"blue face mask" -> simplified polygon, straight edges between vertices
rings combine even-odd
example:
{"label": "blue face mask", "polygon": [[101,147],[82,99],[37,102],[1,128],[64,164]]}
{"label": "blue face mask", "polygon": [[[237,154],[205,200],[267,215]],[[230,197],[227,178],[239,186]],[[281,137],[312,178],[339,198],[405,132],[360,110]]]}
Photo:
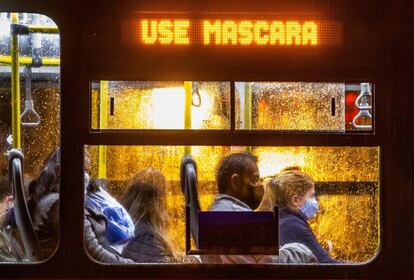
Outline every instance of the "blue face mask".
{"label": "blue face mask", "polygon": [[309,219],[313,218],[314,216],[317,212],[319,208],[319,206],[317,201],[315,197],[313,198],[308,199],[305,201],[305,205],[299,210]]}

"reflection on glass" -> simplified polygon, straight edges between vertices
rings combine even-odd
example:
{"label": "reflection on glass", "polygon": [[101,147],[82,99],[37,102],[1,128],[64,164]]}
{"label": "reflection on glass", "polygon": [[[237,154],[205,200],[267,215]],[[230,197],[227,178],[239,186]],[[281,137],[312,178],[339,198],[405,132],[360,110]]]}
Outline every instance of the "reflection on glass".
{"label": "reflection on glass", "polygon": [[[92,82],[92,129],[99,129],[213,129],[229,129],[230,101],[230,84],[225,82],[140,82],[108,81],[106,90],[102,82]],[[107,116],[107,124],[102,124],[102,115]]]}
{"label": "reflection on glass", "polygon": [[[0,261],[38,261],[46,259],[53,254],[57,246],[59,238],[59,215],[60,157],[58,153],[54,153],[60,144],[60,65],[59,59],[60,53],[60,38],[56,24],[49,18],[40,14],[18,13],[0,13],[0,212]],[[6,230],[10,222],[3,211],[11,207],[16,207],[7,198],[12,195],[7,175],[8,171],[7,154],[13,148],[21,148],[24,158],[23,166],[24,170],[24,179],[28,209],[38,242],[32,243],[40,246],[40,253],[36,256],[31,255],[23,240],[27,234],[18,226],[10,227]],[[40,27],[47,28],[50,34],[35,32],[16,35],[17,45],[11,43],[10,26],[12,22],[32,28]],[[11,54],[13,48],[18,51],[19,63],[16,71],[12,71],[11,63],[14,58]],[[47,207],[40,209],[40,205],[44,204],[50,194],[53,197]],[[13,112],[16,118],[21,118],[12,126],[12,116]],[[16,79],[17,73],[21,74],[20,79]],[[16,88],[12,88],[12,84],[18,84]],[[9,255],[10,259],[2,258]],[[11,237],[8,233],[11,228]],[[7,238],[4,237],[7,230]]]}
{"label": "reflection on glass", "polygon": [[294,82],[236,82],[236,129],[271,130],[297,130],[328,131],[345,132],[345,127],[344,111],[345,87],[344,83],[316,83]]}
{"label": "reflection on glass", "polygon": [[[258,166],[262,177],[274,175],[287,166],[299,166],[314,178],[320,206],[320,211],[311,222],[311,226],[321,244],[327,247],[327,240],[333,241],[333,256],[339,260],[357,262],[365,262],[374,257],[379,247],[379,206],[378,202],[379,186],[378,176],[379,172],[379,149],[375,147],[252,147],[252,151],[259,159]],[[152,166],[162,171],[168,181],[167,202],[168,211],[174,225],[172,235],[183,255],[185,251],[185,229],[184,200],[180,185],[180,162],[184,152],[184,146],[107,146],[107,159],[106,166],[107,170],[108,188],[112,195],[118,199],[122,196],[126,189],[128,180],[138,171],[144,168]],[[210,146],[192,146],[192,155],[198,166],[199,199],[202,210],[207,210],[212,203],[214,195],[218,192],[215,180],[216,168],[219,162],[224,156],[245,149],[241,147]],[[98,146],[88,146],[92,160],[91,177],[97,177],[99,167],[98,162]]]}

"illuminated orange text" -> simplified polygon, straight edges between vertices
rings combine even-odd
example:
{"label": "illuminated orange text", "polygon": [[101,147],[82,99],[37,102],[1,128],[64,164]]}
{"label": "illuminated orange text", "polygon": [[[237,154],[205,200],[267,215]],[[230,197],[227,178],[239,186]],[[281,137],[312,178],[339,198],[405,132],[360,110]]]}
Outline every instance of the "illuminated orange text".
{"label": "illuminated orange text", "polygon": [[[275,20],[271,21],[261,20],[204,20],[193,22],[194,27],[191,26],[192,22],[184,19],[177,20],[163,19],[144,19],[139,21],[140,37],[141,43],[148,45],[181,45],[200,44],[208,46],[314,46],[318,45],[318,25],[313,21],[300,22],[298,21],[281,21]],[[191,27],[192,33],[189,33]]]}
{"label": "illuminated orange text", "polygon": [[151,45],[159,43],[163,45],[167,45],[171,44],[178,45],[187,45],[190,43],[190,39],[188,36],[188,31],[190,24],[189,20],[142,20],[140,24],[141,32],[141,38],[143,43],[147,45]]}
{"label": "illuminated orange text", "polygon": [[223,21],[219,20],[213,21],[203,20],[203,44],[206,45],[295,45],[299,46],[306,45],[318,45],[318,27],[316,23],[312,21],[302,23],[295,21],[288,21],[284,22],[280,21],[242,21],[238,22],[230,20]]}

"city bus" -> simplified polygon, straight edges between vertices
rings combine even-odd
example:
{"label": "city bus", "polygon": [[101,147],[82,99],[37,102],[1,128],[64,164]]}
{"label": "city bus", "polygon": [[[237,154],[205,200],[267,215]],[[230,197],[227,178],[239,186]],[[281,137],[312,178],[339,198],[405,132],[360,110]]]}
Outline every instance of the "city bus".
{"label": "city bus", "polygon": [[[412,122],[413,56],[411,49],[411,8],[408,1],[366,1],[318,0],[252,1],[248,0],[198,1],[7,1],[0,2],[0,151],[1,201],[0,276],[7,278],[112,278],[180,279],[185,278],[242,278],[389,279],[414,277],[413,225],[410,204],[413,198]],[[334,262],[281,261],[281,205],[263,212],[216,214],[208,211],[221,191],[217,188],[218,169],[224,158],[236,153],[254,155],[261,183],[276,178],[287,170],[298,170],[312,177],[319,211],[306,222],[315,239]],[[108,199],[107,206],[125,207],[128,190],[139,171],[153,167],[163,174],[166,183],[164,207],[159,213],[169,213],[168,237],[179,257],[169,261],[105,262],[89,250],[87,230],[88,194],[91,181]],[[53,201],[45,207],[55,210],[56,223],[46,230],[40,226],[34,203],[43,172],[50,172],[54,171]],[[128,259],[124,253],[137,231],[137,226],[127,241],[96,241],[119,259]],[[236,257],[226,263],[209,262],[208,255],[224,256],[245,255],[257,261],[248,262]],[[266,190],[258,186],[248,209],[256,210]],[[107,232],[113,218],[124,221],[124,215],[101,212]],[[260,262],[258,256],[268,256],[270,261]],[[224,225],[220,230],[208,226]]]}

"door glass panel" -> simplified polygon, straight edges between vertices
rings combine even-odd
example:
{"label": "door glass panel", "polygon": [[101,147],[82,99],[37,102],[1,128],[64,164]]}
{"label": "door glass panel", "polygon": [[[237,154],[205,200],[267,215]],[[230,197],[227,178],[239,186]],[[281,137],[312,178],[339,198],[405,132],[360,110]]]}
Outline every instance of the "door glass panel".
{"label": "door glass panel", "polygon": [[[59,234],[60,143],[60,37],[57,25],[47,16],[30,13],[0,13],[0,205],[0,262],[34,262],[46,260],[53,255],[58,246]],[[18,156],[20,152],[23,160],[15,159],[17,166],[9,167],[8,156]],[[16,187],[12,190],[12,184],[9,180],[8,173],[13,174],[13,182],[17,182],[20,174],[23,180],[22,184],[15,183]],[[25,217],[31,219],[32,223],[18,223]],[[23,172],[19,172],[21,167]]]}

